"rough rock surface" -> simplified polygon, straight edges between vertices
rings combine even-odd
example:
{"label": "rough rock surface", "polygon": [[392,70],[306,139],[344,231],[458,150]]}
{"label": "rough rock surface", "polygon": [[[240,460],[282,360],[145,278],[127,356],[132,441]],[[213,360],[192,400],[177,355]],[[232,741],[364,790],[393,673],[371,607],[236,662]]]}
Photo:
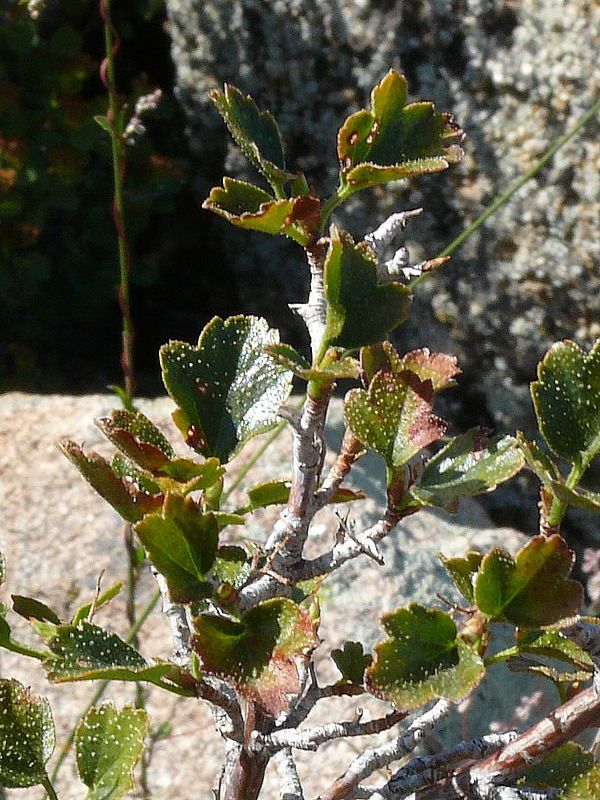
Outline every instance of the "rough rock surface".
{"label": "rough rock surface", "polygon": [[[93,595],[99,573],[105,569],[104,588],[125,577],[122,525],[110,508],[85,485],[54,445],[59,437],[73,438],[103,452],[109,451],[91,420],[110,411],[116,402],[109,396],[34,396],[14,393],[0,396],[0,548],[7,558],[8,576],[2,599],[10,604],[9,593],[34,595],[56,609],[65,618]],[[327,644],[320,647],[319,673],[334,678],[327,650],[349,638],[362,641],[368,648],[381,637],[378,615],[413,600],[437,605],[436,593],[457,597],[435,554],[461,554],[474,547],[486,550],[498,543],[515,551],[525,538],[512,529],[494,529],[482,508],[469,501],[456,519],[425,512],[409,518],[385,544],[385,567],[379,568],[367,560],[356,560],[324,586],[321,635]],[[155,724],[166,719],[173,723],[173,736],[155,744],[150,776],[151,795],[158,800],[207,798],[223,754],[223,744],[214,732],[207,707],[155,690],[148,691],[148,707]],[[463,729],[469,736],[484,732],[494,720],[502,727],[524,724],[512,718],[522,696],[531,696],[540,683],[508,674],[497,666],[476,691],[472,702],[438,734],[442,741],[455,741]],[[51,699],[60,744],[93,692],[92,685],[49,686],[39,665],[0,650],[0,675],[15,677]],[[340,774],[365,743],[356,738],[348,743],[332,743],[315,754],[299,754],[300,769],[309,798]],[[371,499],[351,510],[358,524],[370,524],[382,504],[381,467],[375,459],[366,458],[353,469],[353,484],[367,491]],[[286,474],[289,437],[283,434],[260,459],[250,479],[255,482]],[[167,625],[157,610],[142,630],[140,648],[145,655],[168,657],[171,648]],[[173,442],[180,441],[169,418],[172,403],[167,398],[139,403],[145,412],[168,432]],[[78,800],[85,795],[75,778],[73,759],[68,758],[57,784],[61,797]],[[98,621],[124,635],[124,595],[98,614]],[[351,713],[345,699],[322,703],[313,719],[321,721],[348,718]],[[314,527],[315,547],[324,547],[335,531],[336,519],[326,512]],[[106,695],[119,704],[133,701],[132,686],[114,682]],[[263,539],[274,514],[266,510],[244,534]],[[334,446],[341,436],[339,401],[333,404],[330,440]],[[266,800],[276,800],[277,775],[271,770],[263,795]],[[356,703],[373,715],[385,707],[384,703],[359,698]],[[141,586],[140,607],[153,592],[152,580],[146,575]],[[40,790],[9,791],[9,797],[37,797]],[[25,623],[17,626],[20,636],[31,636]],[[252,449],[232,466],[233,475]],[[235,504],[244,500],[240,491],[230,499]],[[542,713],[543,702],[532,713]]]}
{"label": "rough rock surface", "polygon": [[[290,161],[305,169],[320,192],[332,191],[336,182],[335,133],[346,114],[367,102],[369,88],[392,66],[407,73],[413,97],[433,100],[440,110],[452,111],[468,133],[467,156],[463,166],[412,185],[361,193],[340,217],[360,237],[391,211],[422,204],[426,212],[409,230],[415,256],[433,255],[538,158],[553,139],[571,126],[597,99],[600,82],[597,57],[600,7],[591,0],[473,0],[421,2],[388,0],[167,0],[179,96],[187,112],[192,145],[216,175],[220,160],[230,174],[249,174],[235,148],[226,148],[223,125],[206,97],[207,90],[229,81],[252,93],[260,104],[273,110],[289,143]],[[599,143],[592,123],[464,248],[445,272],[421,287],[413,322],[402,329],[406,344],[446,347],[460,356],[479,416],[510,427],[530,428],[533,418],[527,389],[537,361],[552,340],[569,337],[587,345],[600,335]],[[240,293],[248,311],[269,312],[270,319],[290,331],[292,319],[281,312],[280,296],[296,302],[305,284],[306,271],[291,243],[230,230],[223,220],[214,220],[215,235],[226,238],[232,266],[239,276]]]}

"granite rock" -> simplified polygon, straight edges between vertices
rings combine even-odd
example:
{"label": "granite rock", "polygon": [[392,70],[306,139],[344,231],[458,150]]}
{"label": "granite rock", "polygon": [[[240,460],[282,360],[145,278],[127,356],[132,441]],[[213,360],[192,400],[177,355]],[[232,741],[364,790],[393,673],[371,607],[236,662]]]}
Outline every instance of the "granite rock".
{"label": "granite rock", "polygon": [[[67,618],[79,604],[93,597],[98,577],[104,570],[103,587],[125,578],[122,524],[109,507],[91,491],[54,445],[60,437],[70,437],[106,454],[109,450],[91,419],[107,413],[116,404],[113,396],[37,396],[14,393],[0,396],[0,506],[3,523],[0,533],[0,547],[7,559],[8,577],[2,600],[10,603],[7,593],[35,595]],[[384,544],[385,567],[379,568],[369,560],[357,560],[338,572],[323,588],[321,635],[325,643],[319,648],[318,671],[325,678],[335,677],[327,652],[347,639],[359,639],[369,648],[383,635],[378,622],[380,614],[413,600],[440,606],[436,594],[458,599],[437,557],[438,550],[453,556],[474,547],[486,550],[497,544],[516,550],[526,538],[515,530],[494,528],[478,503],[466,502],[457,517],[425,512],[409,517]],[[214,731],[207,707],[152,689],[147,692],[148,705],[154,724],[167,720],[173,723],[173,736],[155,744],[150,773],[151,796],[159,800],[208,798],[223,755],[223,744]],[[541,684],[495,667],[471,699],[437,735],[437,744],[457,740],[462,730],[473,736],[494,727],[512,727],[522,697],[531,698]],[[51,699],[60,744],[95,689],[89,684],[49,686],[39,665],[0,650],[0,670],[3,677],[15,677]],[[340,773],[365,744],[363,739],[329,744],[316,754],[300,753],[299,763],[308,796],[313,796]],[[371,498],[350,511],[359,526],[374,521],[383,503],[381,465],[376,458],[366,457],[353,470],[352,484],[366,491]],[[251,474],[252,483],[286,474],[289,435],[284,432],[262,456]],[[140,649],[146,656],[170,656],[169,628],[157,609],[141,631]],[[346,718],[358,704],[369,714],[380,713],[386,705],[373,699],[358,698],[353,706],[338,698],[320,704],[309,722]],[[174,444],[180,440],[170,419],[171,400],[140,401],[141,408],[168,432]],[[61,797],[77,800],[85,795],[77,781],[72,757],[67,760],[57,784]],[[125,634],[123,593],[98,614],[98,622]],[[315,522],[312,547],[323,548],[331,542],[338,520],[327,510]],[[257,515],[243,535],[263,540],[277,513],[269,509]],[[120,705],[133,702],[132,686],[113,682],[106,695]],[[341,437],[341,404],[334,401],[328,437],[333,448]],[[277,798],[277,774],[270,770],[263,795],[266,800]],[[144,573],[138,604],[146,603],[154,588],[150,576]],[[232,465],[232,475],[256,450],[258,439]],[[34,790],[8,792],[11,798],[38,796]],[[547,707],[548,697],[529,712],[536,717]],[[243,501],[242,487],[229,498],[233,505]],[[25,623],[16,626],[21,637],[32,636]],[[232,537],[239,536],[239,529],[230,528]]]}

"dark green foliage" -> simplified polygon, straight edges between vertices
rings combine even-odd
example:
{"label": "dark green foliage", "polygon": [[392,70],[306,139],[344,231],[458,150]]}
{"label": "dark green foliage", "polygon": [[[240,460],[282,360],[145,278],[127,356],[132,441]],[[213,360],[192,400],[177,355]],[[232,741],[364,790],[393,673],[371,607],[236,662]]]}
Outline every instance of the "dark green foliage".
{"label": "dark green foliage", "polygon": [[343,649],[334,649],[331,654],[332,658],[336,665],[342,676],[340,682],[345,683],[349,683],[358,686],[362,685],[365,669],[369,667],[372,663],[372,658],[370,654],[365,654],[361,643],[350,641],[344,642]]}

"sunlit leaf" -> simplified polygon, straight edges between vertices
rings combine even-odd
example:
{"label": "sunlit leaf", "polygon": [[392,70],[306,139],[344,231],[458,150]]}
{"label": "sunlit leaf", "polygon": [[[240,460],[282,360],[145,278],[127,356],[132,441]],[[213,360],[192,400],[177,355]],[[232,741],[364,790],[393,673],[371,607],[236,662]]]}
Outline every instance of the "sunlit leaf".
{"label": "sunlit leaf", "polygon": [[46,779],[45,765],[52,754],[55,744],[55,731],[51,710],[47,699],[32,695],[29,690],[17,681],[0,679],[0,786],[11,788],[24,788],[38,785]]}
{"label": "sunlit leaf", "polygon": [[312,367],[307,360],[288,344],[279,344],[266,347],[265,351],[279,364],[292,372],[297,376],[307,381],[315,381],[330,382],[340,379],[350,379],[359,377],[359,364],[357,360],[348,356],[342,356],[343,351],[339,348],[331,348],[325,361],[317,367]]}
{"label": "sunlit leaf", "polygon": [[232,545],[223,545],[218,550],[212,572],[220,581],[228,584],[237,589],[245,583],[250,574],[252,566],[252,562],[248,554],[244,548]]}
{"label": "sunlit leaf", "polygon": [[459,162],[464,154],[460,146],[463,136],[462,131],[449,114],[436,113],[432,103],[424,102],[406,104],[408,92],[406,78],[391,69],[373,90],[371,96],[371,110],[362,110],[350,116],[344,123],[338,134],[338,151],[342,180],[356,190],[391,181],[444,170],[451,164]]}
{"label": "sunlit leaf", "polygon": [[485,433],[480,429],[475,428],[449,441],[426,465],[422,473],[410,490],[411,495],[422,504],[443,507],[450,505],[461,498],[475,496],[491,491],[499,484],[508,480],[521,470],[524,463],[523,456],[514,438],[509,436],[487,439]]}
{"label": "sunlit leaf", "polygon": [[470,551],[466,557],[461,557],[447,558],[440,553],[439,557],[460,593],[472,604],[474,603],[474,598],[473,579],[478,570],[484,555],[477,551]]}
{"label": "sunlit leaf", "polygon": [[538,381],[531,384],[531,391],[540,429],[548,445],[557,456],[571,462],[586,465],[600,452],[600,339],[587,355],[574,342],[566,340],[553,345],[538,366]]}
{"label": "sunlit leaf", "polygon": [[96,423],[105,436],[142,468],[152,472],[160,468],[175,456],[173,448],[158,428],[141,412],[133,412],[123,409],[113,410],[110,417],[97,418]]}
{"label": "sunlit leaf", "polygon": [[352,349],[379,342],[406,319],[412,294],[407,287],[396,283],[383,284],[379,281],[376,263],[370,249],[363,243],[356,245],[349,235],[332,227],[330,244],[325,263],[325,293],[327,301],[326,328],[323,340],[330,346]]}
{"label": "sunlit leaf", "polygon": [[211,585],[206,582],[205,577],[213,565],[216,556],[218,539],[218,524],[213,513],[203,513],[193,499],[168,494],[160,513],[147,515],[133,527],[135,532],[144,546],[150,560],[166,580],[171,600],[176,603],[186,603],[204,598],[211,594]]}
{"label": "sunlit leaf", "polygon": [[580,583],[568,578],[574,562],[574,554],[560,536],[535,536],[514,557],[502,548],[493,548],[484,558],[475,579],[475,602],[479,609],[490,618],[505,620],[519,626],[537,628],[577,614],[583,599],[583,590]]}
{"label": "sunlit leaf", "polygon": [[79,445],[74,442],[66,440],[60,443],[60,448],[75,465],[92,488],[99,494],[127,521],[134,522],[140,519],[147,513],[154,511],[162,505],[163,495],[153,495],[145,492],[132,481],[118,476],[110,465],[102,456],[92,451],[86,454]]}
{"label": "sunlit leaf", "polygon": [[133,770],[143,751],[145,737],[148,730],[148,715],[143,709],[126,708],[118,711],[111,705],[105,704],[99,707],[90,709],[80,721],[77,727],[75,738],[75,751],[79,776],[88,788],[87,800],[118,800],[128,794],[134,787]]}
{"label": "sunlit leaf", "polygon": [[83,620],[78,625],[42,626],[34,624],[35,629],[43,633],[44,638],[53,656],[44,663],[50,681],[57,683],[98,679],[132,681],[147,681],[154,682],[170,672],[172,666],[165,662],[153,665],[148,663],[136,650],[115,634]]}
{"label": "sunlit leaf", "polygon": [[250,438],[277,425],[279,420],[276,414],[291,392],[291,372],[277,365],[263,350],[266,345],[278,343],[278,332],[269,328],[265,320],[248,316],[236,316],[224,321],[215,316],[202,331],[197,347],[183,342],[171,342],[161,348],[160,356],[165,386],[178,407],[173,417],[189,445],[206,456],[216,456],[223,462],[230,460]]}
{"label": "sunlit leaf", "polygon": [[93,609],[97,610],[108,603],[118,595],[122,587],[122,583],[118,582],[107,590],[99,595],[95,600],[84,604],[78,608],[73,617],[71,624],[76,625],[82,620],[87,620],[92,610]]}
{"label": "sunlit leaf", "polygon": [[342,676],[340,683],[350,683],[358,686],[362,685],[365,670],[372,664],[372,658],[370,654],[364,653],[362,644],[354,641],[345,641],[342,649],[335,649],[331,651],[331,656]]}
{"label": "sunlit leaf", "polygon": [[527,629],[518,632],[516,642],[519,652],[539,656],[565,661],[578,670],[583,670],[589,673],[593,672],[593,662],[590,656],[580,646],[557,630],[545,630]]}
{"label": "sunlit leaf", "polygon": [[427,609],[415,603],[384,616],[382,622],[390,638],[375,646],[373,663],[365,673],[367,688],[374,694],[393,703],[396,707],[406,709],[416,708],[435,698],[444,698],[457,701],[468,695],[481,680],[485,672],[484,665],[475,649],[461,640],[454,622],[447,614],[435,609]]}
{"label": "sunlit leaf", "polygon": [[203,671],[231,680],[241,694],[253,700],[266,713],[276,717],[287,705],[287,696],[297,694],[300,688],[298,670],[294,659],[309,652],[317,645],[318,641],[313,625],[307,613],[289,599],[276,598],[263,602],[243,615],[239,621],[206,614],[195,618],[192,645],[200,658]]}
{"label": "sunlit leaf", "polygon": [[447,424],[432,413],[433,388],[430,381],[422,383],[415,374],[406,371],[397,375],[387,372],[378,372],[370,383],[368,390],[353,389],[346,395],[344,409],[345,420],[352,433],[364,444],[384,458],[388,467],[396,467],[406,463],[423,448],[442,437]]}

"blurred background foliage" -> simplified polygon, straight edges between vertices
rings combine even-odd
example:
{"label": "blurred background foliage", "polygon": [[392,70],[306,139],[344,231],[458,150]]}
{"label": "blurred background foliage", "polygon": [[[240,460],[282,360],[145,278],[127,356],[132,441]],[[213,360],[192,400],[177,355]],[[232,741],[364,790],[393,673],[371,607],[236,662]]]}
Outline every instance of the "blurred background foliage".
{"label": "blurred background foliage", "polygon": [[[107,384],[120,382],[120,317],[116,297],[118,266],[115,234],[111,217],[112,185],[109,139],[92,118],[105,111],[107,100],[97,71],[103,56],[103,34],[95,1],[49,2],[38,24],[33,24],[26,7],[15,2],[0,10],[0,390],[59,392],[104,391]],[[200,208],[203,187],[193,185],[198,169],[186,145],[183,117],[173,96],[173,74],[163,0],[135,0],[117,5],[112,17],[121,37],[123,57],[117,59],[118,88],[133,109],[137,97],[160,86],[164,93],[158,110],[146,119],[147,133],[128,148],[126,188],[127,221],[132,252],[132,308],[136,332],[136,368],[140,394],[161,392],[156,357],[158,346],[171,337],[193,340],[207,319],[215,313],[225,315],[236,311],[236,289]],[[210,165],[203,165],[203,176],[210,175]]]}

